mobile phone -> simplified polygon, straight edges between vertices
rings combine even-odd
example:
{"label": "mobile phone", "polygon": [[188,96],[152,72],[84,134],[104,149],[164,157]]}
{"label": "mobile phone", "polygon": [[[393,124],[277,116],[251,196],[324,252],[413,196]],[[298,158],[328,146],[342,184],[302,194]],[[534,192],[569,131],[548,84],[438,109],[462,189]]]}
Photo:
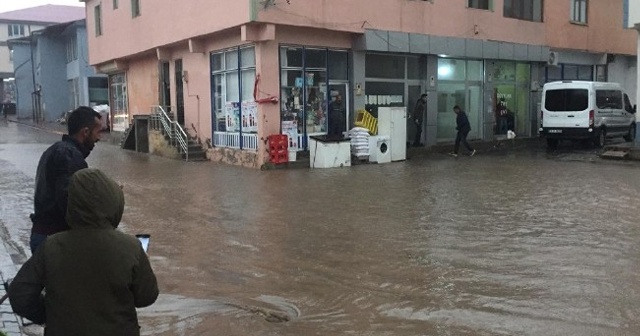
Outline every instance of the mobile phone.
{"label": "mobile phone", "polygon": [[148,248],[150,240],[150,235],[148,234],[136,234],[136,237],[140,242],[145,253],[148,251]]}

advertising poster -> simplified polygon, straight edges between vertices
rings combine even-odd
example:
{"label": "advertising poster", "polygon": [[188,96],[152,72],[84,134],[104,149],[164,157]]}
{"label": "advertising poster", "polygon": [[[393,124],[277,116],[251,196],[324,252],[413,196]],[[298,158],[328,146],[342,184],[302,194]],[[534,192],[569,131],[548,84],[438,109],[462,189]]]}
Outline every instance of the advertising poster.
{"label": "advertising poster", "polygon": [[257,117],[257,103],[254,101],[244,101],[242,104],[242,131],[247,133],[254,132],[258,132]]}
{"label": "advertising poster", "polygon": [[287,135],[288,137],[289,144],[289,148],[296,148],[296,149],[300,147],[300,144],[298,144],[298,128],[297,121],[293,120],[294,121],[282,121],[282,133]]}
{"label": "advertising poster", "polygon": [[225,116],[226,130],[228,132],[238,132],[240,125],[240,104],[236,102],[226,102]]}

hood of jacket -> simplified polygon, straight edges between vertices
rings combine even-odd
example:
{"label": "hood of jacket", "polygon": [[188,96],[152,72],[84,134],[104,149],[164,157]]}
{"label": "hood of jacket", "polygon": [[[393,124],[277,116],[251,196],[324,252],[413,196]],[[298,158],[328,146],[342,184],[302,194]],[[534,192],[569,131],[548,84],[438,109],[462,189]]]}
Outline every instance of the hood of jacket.
{"label": "hood of jacket", "polygon": [[118,184],[98,169],[85,168],[76,172],[71,178],[68,190],[67,223],[71,229],[115,229],[119,224],[123,214],[124,208],[124,196],[123,192]]}

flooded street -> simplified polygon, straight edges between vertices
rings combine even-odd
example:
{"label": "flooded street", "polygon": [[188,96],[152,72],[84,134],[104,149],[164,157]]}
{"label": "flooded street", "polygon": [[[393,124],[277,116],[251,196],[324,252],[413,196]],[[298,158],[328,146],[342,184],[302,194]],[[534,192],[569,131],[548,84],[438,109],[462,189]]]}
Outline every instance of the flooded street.
{"label": "flooded street", "polygon": [[[129,233],[151,233],[149,253],[162,293],[156,304],[140,311],[143,335],[640,335],[640,211],[638,207],[640,164],[575,159],[570,153],[551,157],[543,151],[528,150],[479,154],[472,158],[430,154],[407,162],[384,165],[362,165],[344,169],[257,171],[205,162],[187,163],[122,150],[101,142],[87,160],[91,167],[100,168],[125,186],[126,208],[121,229]],[[0,235],[15,249],[14,261],[22,262],[27,252],[35,168],[41,152],[60,136],[0,121]]]}

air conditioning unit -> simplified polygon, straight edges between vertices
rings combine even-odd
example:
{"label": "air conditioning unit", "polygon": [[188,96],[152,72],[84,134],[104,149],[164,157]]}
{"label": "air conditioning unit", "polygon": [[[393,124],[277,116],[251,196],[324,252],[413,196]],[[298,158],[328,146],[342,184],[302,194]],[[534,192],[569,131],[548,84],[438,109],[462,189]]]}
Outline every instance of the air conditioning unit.
{"label": "air conditioning unit", "polygon": [[559,62],[558,57],[558,53],[553,51],[551,51],[549,52],[548,61],[548,65],[557,66]]}

